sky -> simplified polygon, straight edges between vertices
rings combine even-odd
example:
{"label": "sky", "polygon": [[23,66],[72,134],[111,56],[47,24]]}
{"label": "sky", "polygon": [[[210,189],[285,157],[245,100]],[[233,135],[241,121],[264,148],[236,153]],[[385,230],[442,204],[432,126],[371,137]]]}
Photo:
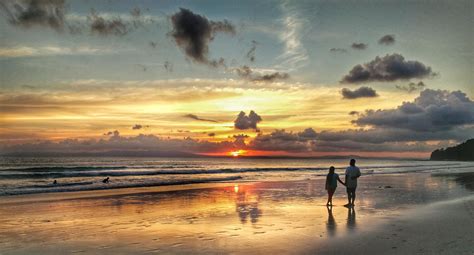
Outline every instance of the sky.
{"label": "sky", "polygon": [[426,158],[436,148],[450,146],[474,137],[473,1],[155,1],[13,0],[0,3],[0,149],[5,153],[138,151],[179,152],[207,155],[279,155],[302,156],[349,155],[383,157],[411,157]]}

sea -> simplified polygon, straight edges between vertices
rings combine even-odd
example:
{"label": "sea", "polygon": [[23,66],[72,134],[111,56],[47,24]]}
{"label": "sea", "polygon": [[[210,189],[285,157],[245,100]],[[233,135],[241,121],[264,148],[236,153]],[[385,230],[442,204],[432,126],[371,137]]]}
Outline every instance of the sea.
{"label": "sea", "polygon": [[[343,175],[350,159],[330,159],[286,158],[282,159],[266,158],[146,158],[136,157],[132,158],[112,157],[0,157],[0,196],[43,193],[65,192],[159,186],[222,182],[245,182],[291,180],[305,180],[325,176],[330,166],[336,167],[336,173]],[[474,172],[474,162],[414,160],[358,159],[357,164],[360,168],[363,175],[394,174],[417,172],[446,173]],[[103,182],[108,177],[109,182]]]}

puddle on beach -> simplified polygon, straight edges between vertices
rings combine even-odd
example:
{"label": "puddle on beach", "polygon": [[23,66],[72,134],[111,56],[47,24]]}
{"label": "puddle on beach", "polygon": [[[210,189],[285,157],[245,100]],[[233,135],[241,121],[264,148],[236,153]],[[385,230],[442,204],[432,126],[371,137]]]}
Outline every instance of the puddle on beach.
{"label": "puddle on beach", "polygon": [[254,253],[258,250],[291,253],[291,248],[322,243],[334,238],[343,238],[347,235],[365,232],[376,226],[378,221],[401,214],[405,209],[428,203],[467,195],[473,192],[449,177],[433,177],[429,174],[365,176],[360,182],[355,210],[341,206],[346,203],[345,190],[340,186],[336,192],[334,202],[335,206],[330,209],[325,206],[326,195],[323,189],[323,179],[294,182],[274,182],[229,184],[229,186],[206,189],[123,195],[39,202],[2,204],[0,208],[0,250],[7,254],[76,253],[114,253],[118,254],[135,253],[228,253],[233,251]]}

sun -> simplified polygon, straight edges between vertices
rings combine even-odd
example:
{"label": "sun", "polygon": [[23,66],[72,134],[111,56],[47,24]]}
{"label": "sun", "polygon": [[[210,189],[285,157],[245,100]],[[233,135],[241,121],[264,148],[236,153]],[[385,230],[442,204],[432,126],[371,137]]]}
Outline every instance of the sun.
{"label": "sun", "polygon": [[233,151],[229,152],[229,156],[230,155],[234,157],[236,157],[240,156],[245,155],[246,151],[244,150],[236,150],[238,151]]}

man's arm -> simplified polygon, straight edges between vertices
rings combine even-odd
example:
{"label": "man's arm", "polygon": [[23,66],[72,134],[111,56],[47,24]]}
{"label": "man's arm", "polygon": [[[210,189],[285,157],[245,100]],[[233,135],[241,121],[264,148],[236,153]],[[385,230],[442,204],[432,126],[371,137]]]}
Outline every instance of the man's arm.
{"label": "man's arm", "polygon": [[338,175],[337,179],[342,185],[346,186],[347,185],[343,182],[342,181]]}

